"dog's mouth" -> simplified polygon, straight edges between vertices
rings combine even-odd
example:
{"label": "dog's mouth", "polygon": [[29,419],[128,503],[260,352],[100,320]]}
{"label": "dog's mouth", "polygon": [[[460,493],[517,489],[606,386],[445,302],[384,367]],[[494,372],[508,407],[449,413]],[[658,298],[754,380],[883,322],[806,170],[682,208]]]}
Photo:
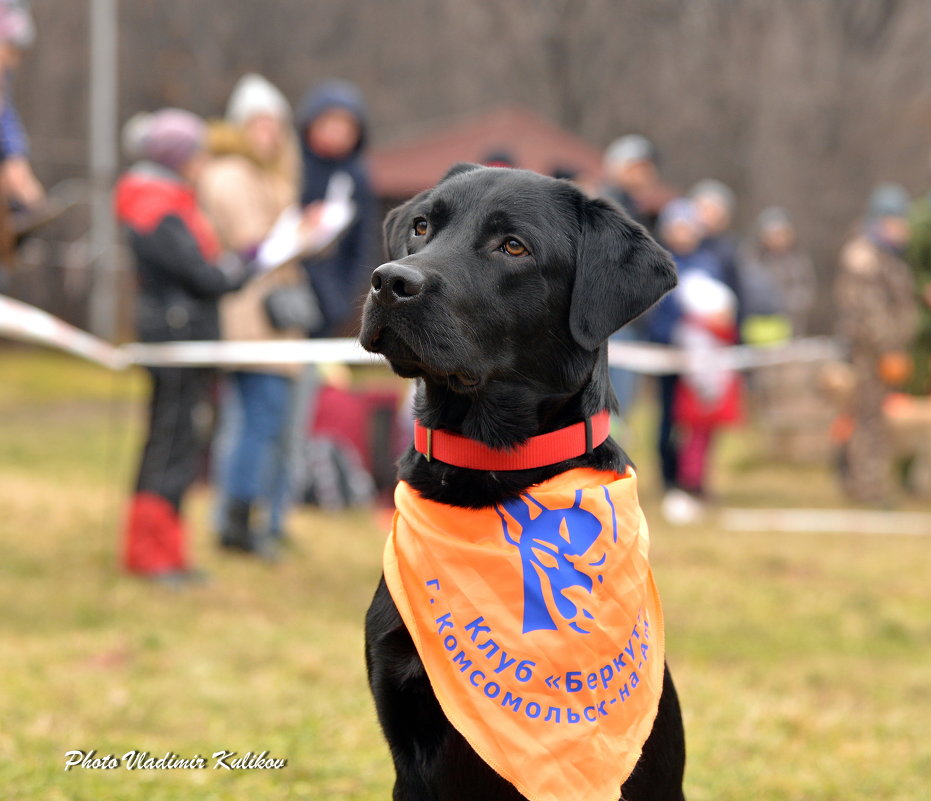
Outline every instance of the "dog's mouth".
{"label": "dog's mouth", "polygon": [[460,392],[473,392],[483,385],[484,378],[471,371],[459,369],[444,369],[419,353],[403,338],[391,328],[380,325],[376,326],[364,326],[360,338],[361,344],[367,351],[380,354],[386,358],[395,373],[404,378],[423,378],[447,385],[450,389]]}

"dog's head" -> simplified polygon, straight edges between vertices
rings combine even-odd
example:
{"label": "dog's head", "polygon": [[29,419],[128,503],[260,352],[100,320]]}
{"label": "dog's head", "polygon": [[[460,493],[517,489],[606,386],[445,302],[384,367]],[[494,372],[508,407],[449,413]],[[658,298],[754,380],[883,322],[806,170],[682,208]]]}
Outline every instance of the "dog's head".
{"label": "dog's head", "polygon": [[613,204],[589,198],[569,183],[521,170],[458,165],[436,186],[390,212],[384,226],[389,261],[372,272],[372,288],[365,304],[360,340],[367,350],[384,354],[397,374],[442,384],[454,393],[474,397],[501,385],[519,385],[539,395],[567,395],[579,391],[590,378],[607,337],[645,311],[676,284],[675,269],[665,251]]}

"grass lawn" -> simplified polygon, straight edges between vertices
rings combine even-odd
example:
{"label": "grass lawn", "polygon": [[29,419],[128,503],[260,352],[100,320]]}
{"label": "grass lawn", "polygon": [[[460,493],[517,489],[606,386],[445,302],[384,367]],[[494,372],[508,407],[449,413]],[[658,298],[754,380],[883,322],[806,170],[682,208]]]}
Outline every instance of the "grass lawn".
{"label": "grass lawn", "polygon": [[[0,354],[0,799],[158,801],[223,799],[381,801],[390,798],[391,768],[365,684],[362,650],[362,618],[378,576],[383,533],[369,511],[338,516],[300,509],[291,526],[299,547],[277,568],[216,553],[209,528],[209,489],[195,491],[188,510],[195,552],[213,580],[197,589],[174,593],[121,576],[116,567],[119,526],[138,447],[145,382],[139,371],[115,375],[62,356],[12,348]],[[684,704],[689,751],[686,788],[690,801],[913,801],[931,796],[931,537],[721,533],[713,524],[673,529],[660,521],[649,449],[649,408],[643,409],[633,430],[631,449],[641,462],[643,504],[652,523],[654,567],[666,607],[668,657]],[[842,503],[828,470],[770,464],[751,431],[729,433],[719,451],[716,480],[722,504],[743,506],[836,506]],[[225,749],[288,758],[283,771],[156,770],[64,770],[65,752],[74,749],[120,755],[134,749],[189,758]]]}

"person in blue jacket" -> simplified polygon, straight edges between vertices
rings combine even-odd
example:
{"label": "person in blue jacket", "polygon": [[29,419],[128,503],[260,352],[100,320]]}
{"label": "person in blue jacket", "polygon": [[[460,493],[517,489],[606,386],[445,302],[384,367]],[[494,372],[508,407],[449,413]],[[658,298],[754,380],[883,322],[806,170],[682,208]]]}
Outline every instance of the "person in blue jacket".
{"label": "person in blue jacket", "polygon": [[27,8],[15,0],[0,0],[0,175],[7,202],[25,209],[31,209],[39,206],[45,198],[44,189],[36,177],[30,164],[28,139],[12,98],[12,74],[19,65],[23,54],[34,42],[35,30],[32,18]]}
{"label": "person in blue jacket", "polygon": [[[354,333],[371,272],[375,265],[375,236],[380,220],[364,154],[367,141],[366,109],[361,94],[353,84],[340,80],[328,80],[309,91],[297,108],[295,118],[302,158],[301,205],[306,210],[324,200],[335,184],[350,185],[349,198],[355,213],[352,220],[333,245],[321,253],[302,261],[323,319],[306,334],[311,337],[326,337]],[[315,365],[309,365],[295,384],[289,436],[294,456],[291,466],[292,482],[297,495],[304,493],[309,479],[299,444],[308,438],[321,380]]]}
{"label": "person in blue jacket", "polygon": [[34,174],[30,159],[28,138],[12,99],[12,76],[22,59],[24,53],[33,43],[35,36],[34,23],[25,3],[18,0],[0,0],[0,292],[5,291],[13,265],[18,235],[44,221],[48,216],[42,213],[47,207],[45,190]]}
{"label": "person in blue jacket", "polygon": [[365,108],[361,94],[351,83],[332,79],[312,90],[299,106],[296,121],[302,152],[302,182],[300,200],[302,206],[306,207],[325,198],[332,177],[341,172],[352,181],[351,200],[355,208],[355,217],[344,234],[328,252],[303,261],[323,315],[323,320],[316,330],[308,332],[311,336],[331,336],[342,332],[359,314],[360,288],[373,266],[377,208],[367,166],[363,156],[367,131]]}

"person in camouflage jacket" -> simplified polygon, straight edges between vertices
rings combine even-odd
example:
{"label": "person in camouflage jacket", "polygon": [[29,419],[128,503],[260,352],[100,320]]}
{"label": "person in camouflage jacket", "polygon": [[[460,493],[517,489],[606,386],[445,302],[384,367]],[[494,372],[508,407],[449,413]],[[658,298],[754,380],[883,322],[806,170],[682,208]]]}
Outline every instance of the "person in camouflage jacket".
{"label": "person in camouflage jacket", "polygon": [[900,186],[883,183],[872,192],[867,216],[861,231],[846,244],[841,253],[835,288],[837,316],[837,333],[847,348],[855,379],[852,407],[852,431],[846,446],[843,475],[844,489],[852,500],[873,505],[888,505],[893,498],[890,478],[892,456],[883,415],[883,403],[890,390],[905,383],[911,372],[909,350],[917,329],[917,309],[915,284],[911,269],[902,256],[908,237],[909,198]]}
{"label": "person in camouflage jacket", "polygon": [[913,344],[914,373],[908,387],[914,394],[925,395],[931,393],[931,191],[924,196],[918,199],[912,206],[910,224],[910,236],[907,252],[907,258],[914,271],[919,293],[919,320],[918,333]]}

